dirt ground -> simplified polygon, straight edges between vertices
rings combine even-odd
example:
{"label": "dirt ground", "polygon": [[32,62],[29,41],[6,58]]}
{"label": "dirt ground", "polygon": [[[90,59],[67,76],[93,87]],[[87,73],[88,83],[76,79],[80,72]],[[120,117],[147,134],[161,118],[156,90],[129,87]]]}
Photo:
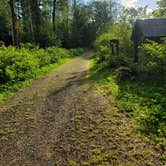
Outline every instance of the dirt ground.
{"label": "dirt ground", "polygon": [[0,106],[0,166],[57,166],[99,166],[145,166],[160,166],[165,165],[160,160],[161,151],[157,149],[141,138],[138,133],[134,130],[133,123],[130,117],[118,111],[116,105],[109,99],[107,97],[99,87],[90,82],[88,72],[90,60],[90,56],[88,55],[82,57],[78,57],[63,65],[45,77],[36,81],[29,87],[18,93],[4,104]]}

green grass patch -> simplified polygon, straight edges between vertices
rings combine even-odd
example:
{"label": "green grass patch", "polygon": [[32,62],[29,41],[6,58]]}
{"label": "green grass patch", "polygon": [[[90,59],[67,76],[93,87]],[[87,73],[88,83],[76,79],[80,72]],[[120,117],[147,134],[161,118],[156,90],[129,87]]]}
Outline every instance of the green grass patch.
{"label": "green grass patch", "polygon": [[97,59],[93,59],[91,65],[91,69],[90,73],[91,77],[91,81],[102,88],[108,96],[112,96],[115,100],[119,111],[124,112],[128,114],[133,117],[136,123],[136,128],[143,134],[149,137],[161,146],[165,145],[166,129],[166,98],[165,93],[166,95],[166,89],[165,78],[162,77],[158,78],[154,78],[146,76],[143,74],[136,78],[137,79],[132,79],[128,77],[121,79],[118,74],[116,69],[113,69],[103,64],[105,63],[97,64]]}

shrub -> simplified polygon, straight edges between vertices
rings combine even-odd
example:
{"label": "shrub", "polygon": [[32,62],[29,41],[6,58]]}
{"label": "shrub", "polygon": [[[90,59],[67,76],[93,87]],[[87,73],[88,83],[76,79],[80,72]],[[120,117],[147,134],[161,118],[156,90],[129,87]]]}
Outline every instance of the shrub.
{"label": "shrub", "polygon": [[43,49],[35,49],[37,50],[33,50],[33,54],[35,58],[36,57],[38,59],[39,65],[40,68],[48,65],[51,63],[51,58],[49,54]]}
{"label": "shrub", "polygon": [[79,56],[85,52],[87,50],[83,48],[77,48],[75,49],[70,49],[71,54],[74,56]]}
{"label": "shrub", "polygon": [[[139,64],[133,63],[132,50],[131,48],[133,48],[130,39],[131,30],[126,28],[128,26],[122,23],[115,25],[111,28],[105,33],[101,35],[96,39],[95,46],[96,52],[95,57],[97,61],[96,65],[99,70],[102,65],[102,69],[100,75],[104,78],[105,73],[109,73],[108,75],[114,79],[119,88],[118,94],[116,94],[117,102],[119,109],[123,111],[130,112],[135,118],[139,128],[141,132],[145,133],[150,136],[158,139],[158,141],[162,140],[166,135],[166,113],[165,109],[166,107],[165,88],[166,90],[165,84],[166,64],[166,38],[162,39],[160,43],[150,41],[142,46],[143,53]],[[120,43],[120,51],[119,55],[111,55],[110,40],[112,39],[119,39]],[[114,68],[112,71],[108,71],[108,67]],[[112,90],[111,84],[111,80],[108,85]],[[105,86],[105,81],[101,81],[104,86]],[[107,85],[106,87],[107,92],[108,90]]]}
{"label": "shrub", "polygon": [[39,67],[37,66],[39,65],[38,61],[30,52],[25,49],[20,49],[20,50],[13,47],[7,47],[9,48],[3,47],[0,51],[0,66],[1,82],[4,83],[8,82],[21,81],[29,78],[33,76],[31,75],[34,75],[34,70]]}
{"label": "shrub", "polygon": [[143,72],[151,73],[162,74],[166,73],[166,38],[164,39],[162,39],[162,43],[158,43],[153,41],[148,41],[148,43],[143,45],[144,53],[142,57],[142,61],[141,68]]}
{"label": "shrub", "polygon": [[111,67],[128,66],[130,61],[131,61],[130,57],[125,55],[126,54],[121,51],[119,54],[120,55],[112,55],[112,52],[110,46],[110,40],[114,38],[116,38],[112,32],[112,34],[110,33],[105,33],[98,37],[95,43],[96,55],[98,58],[99,59],[98,62],[102,62],[106,61],[110,67]]}
{"label": "shrub", "polygon": [[44,67],[54,63],[57,63],[60,59],[67,58],[71,56],[71,54],[68,50],[60,48],[52,47],[50,47],[46,49],[38,49],[40,48],[31,44],[22,44],[22,48],[16,48],[11,46],[9,47],[4,47],[0,48],[0,83],[3,84],[12,84],[18,81],[24,81],[29,79],[33,79],[37,76],[37,71],[43,68]]}
{"label": "shrub", "polygon": [[123,54],[124,53],[129,56],[133,51],[133,42],[130,40],[132,29],[129,25],[124,22],[119,22],[121,23],[115,24],[116,25],[110,27],[109,29],[108,27],[108,33],[111,34],[112,38],[118,39],[119,41],[120,46],[120,50]]}
{"label": "shrub", "polygon": [[95,46],[97,50],[99,50],[97,49],[101,46],[104,46],[108,48],[110,48],[110,40],[114,37],[113,34],[109,33],[105,33],[103,34],[96,39]]}
{"label": "shrub", "polygon": [[166,135],[166,114],[164,108],[163,109],[161,105],[157,105],[153,106],[149,109],[147,109],[143,110],[142,114],[140,114],[139,119],[138,117],[140,128],[140,130],[144,131],[142,132],[150,133],[158,135],[156,136],[165,137]]}
{"label": "shrub", "polygon": [[30,50],[35,49],[39,49],[39,46],[28,42],[26,43],[21,43],[20,46],[21,48],[30,49]]}
{"label": "shrub", "polygon": [[51,64],[54,63],[55,63],[60,59],[66,57],[66,58],[71,56],[70,50],[69,52],[67,49],[52,47],[50,47],[45,50],[48,55],[50,56],[51,60]]}
{"label": "shrub", "polygon": [[122,53],[118,54],[120,55],[111,55],[109,59],[109,66],[112,67],[122,67],[120,66],[129,67],[130,66],[131,60],[129,57]]}
{"label": "shrub", "polygon": [[108,33],[105,33],[103,34],[97,38],[95,43],[96,55],[99,59],[99,62],[109,61],[108,60],[111,54],[110,43],[111,38],[112,40],[112,35]]}

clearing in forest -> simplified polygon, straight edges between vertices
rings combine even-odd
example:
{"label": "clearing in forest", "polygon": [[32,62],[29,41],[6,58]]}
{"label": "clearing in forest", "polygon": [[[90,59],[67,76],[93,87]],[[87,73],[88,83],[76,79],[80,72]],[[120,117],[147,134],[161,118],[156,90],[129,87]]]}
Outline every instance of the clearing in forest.
{"label": "clearing in forest", "polygon": [[87,55],[82,57],[78,57],[63,65],[40,80],[36,81],[29,87],[17,94],[0,108],[0,165],[4,166],[11,165],[20,165],[51,166],[55,165],[62,166],[75,166],[79,165],[86,166],[91,165],[96,166],[123,165],[141,165],[139,166],[148,165],[161,166],[164,164],[159,160],[160,152],[154,146],[144,141],[134,129],[132,119],[125,114],[118,111],[118,109],[113,101],[105,95],[101,88],[93,84],[90,80],[88,72],[90,65],[90,56]]}

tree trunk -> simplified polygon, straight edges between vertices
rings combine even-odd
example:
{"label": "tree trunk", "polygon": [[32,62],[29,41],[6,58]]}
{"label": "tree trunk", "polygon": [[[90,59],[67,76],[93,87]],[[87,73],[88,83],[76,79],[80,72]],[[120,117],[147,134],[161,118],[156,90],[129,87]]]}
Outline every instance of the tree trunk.
{"label": "tree trunk", "polygon": [[19,46],[20,42],[19,29],[19,25],[17,16],[17,12],[15,6],[15,0],[10,0],[9,2],[11,13],[12,20],[13,32],[13,36],[12,34],[13,40],[13,45],[18,46]]}
{"label": "tree trunk", "polygon": [[30,6],[30,4],[28,4],[28,8],[29,18],[30,26],[32,38],[33,43],[35,40],[34,33],[32,20],[32,16]]}
{"label": "tree trunk", "polygon": [[54,0],[53,1],[53,6],[52,19],[53,28],[53,32],[56,33],[56,15],[55,17],[56,11],[56,2],[58,1]]}
{"label": "tree trunk", "polygon": [[77,5],[77,1],[75,0],[73,0],[73,5],[75,9]]}
{"label": "tree trunk", "polygon": [[30,6],[30,2],[26,0],[21,0],[21,4],[22,16],[23,28],[24,34],[27,36],[24,36],[24,41],[29,42],[29,41],[33,42],[34,40],[34,35],[32,21],[31,11]]}
{"label": "tree trunk", "polygon": [[30,23],[32,34],[32,38],[34,38],[34,40],[36,43],[40,43],[40,38],[42,26],[42,18],[40,6],[40,1],[36,0],[29,0],[30,6],[30,12],[29,10],[30,18]]}

